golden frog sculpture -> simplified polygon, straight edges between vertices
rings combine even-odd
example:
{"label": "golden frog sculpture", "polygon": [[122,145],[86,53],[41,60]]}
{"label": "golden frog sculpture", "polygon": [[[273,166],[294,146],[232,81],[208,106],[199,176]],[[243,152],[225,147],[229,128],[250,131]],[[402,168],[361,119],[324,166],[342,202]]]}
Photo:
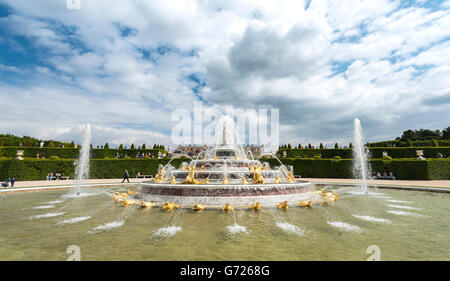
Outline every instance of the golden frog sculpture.
{"label": "golden frog sculpture", "polygon": [[225,206],[222,207],[222,210],[225,211],[232,211],[233,209],[233,207],[228,203],[226,203]]}
{"label": "golden frog sculpture", "polygon": [[152,181],[156,183],[162,183],[164,181],[164,177],[163,173],[165,169],[166,168],[162,168],[155,176]]}
{"label": "golden frog sculpture", "polygon": [[200,184],[200,181],[194,178],[197,173],[195,170],[195,167],[188,166],[188,170],[189,170],[188,174],[183,183],[186,184]]}
{"label": "golden frog sculpture", "polygon": [[288,173],[287,180],[289,183],[292,183],[296,182],[295,178],[290,171],[286,172]]}
{"label": "golden frog sculpture", "polygon": [[299,206],[301,207],[305,207],[308,208],[312,206],[312,202],[310,199],[309,201],[305,201],[299,202]]}
{"label": "golden frog sculpture", "polygon": [[154,206],[156,205],[152,202],[150,201],[146,201],[142,200],[140,202],[140,206],[143,208],[150,208]]}
{"label": "golden frog sculpture", "polygon": [[164,202],[166,203],[163,206],[163,210],[171,210],[175,208],[179,208],[179,205],[175,203]]}
{"label": "golden frog sculpture", "polygon": [[264,179],[261,172],[262,166],[255,166],[253,169],[253,174],[252,183],[257,184],[264,184]]}
{"label": "golden frog sculpture", "polygon": [[261,206],[259,202],[257,202],[249,207],[251,208],[249,209],[256,210],[260,210],[261,208]]}
{"label": "golden frog sculpture", "polygon": [[278,208],[283,209],[288,209],[288,206],[287,201],[283,201],[285,202],[281,202],[276,205]]}
{"label": "golden frog sculpture", "polygon": [[201,210],[205,209],[205,206],[201,204],[196,204],[193,206],[193,210],[197,211],[201,211]]}
{"label": "golden frog sculpture", "polygon": [[276,176],[274,180],[275,185],[276,184],[280,184],[281,183],[279,177],[280,176]]}

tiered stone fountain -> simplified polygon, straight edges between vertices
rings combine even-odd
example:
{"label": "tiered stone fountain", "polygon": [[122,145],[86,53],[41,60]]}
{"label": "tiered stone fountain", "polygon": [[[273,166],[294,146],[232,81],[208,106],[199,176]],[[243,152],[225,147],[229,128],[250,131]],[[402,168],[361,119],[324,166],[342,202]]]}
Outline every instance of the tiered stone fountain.
{"label": "tiered stone fountain", "polygon": [[[147,200],[155,202],[172,202],[186,206],[200,204],[210,207],[220,207],[227,203],[236,207],[247,207],[258,202],[263,206],[274,206],[278,203],[285,202],[297,205],[299,201],[312,200],[320,200],[320,195],[314,192],[314,189],[309,182],[296,180],[291,172],[280,162],[280,166],[273,168],[267,163],[262,163],[258,160],[248,158],[241,146],[232,143],[237,134],[233,123],[225,117],[222,121],[222,133],[217,134],[218,140],[215,147],[207,151],[203,151],[197,158],[189,163],[185,162],[177,169],[169,164],[160,168],[158,173],[152,181],[142,182],[140,186],[141,193]],[[231,126],[234,130],[230,131]]]}

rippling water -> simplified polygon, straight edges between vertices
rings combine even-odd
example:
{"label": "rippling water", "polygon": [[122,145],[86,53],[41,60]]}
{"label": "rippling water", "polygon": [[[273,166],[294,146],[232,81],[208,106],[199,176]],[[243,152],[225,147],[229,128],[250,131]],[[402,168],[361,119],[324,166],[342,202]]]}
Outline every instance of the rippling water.
{"label": "rippling water", "polygon": [[[0,195],[0,260],[67,260],[66,248],[73,244],[80,247],[82,260],[367,260],[366,250],[372,244],[380,247],[382,260],[448,260],[450,251],[450,219],[450,196],[446,194],[392,190],[371,191],[369,195],[361,195],[356,188],[339,186],[335,188],[341,196],[338,202],[330,206],[315,206],[306,209],[293,207],[285,210],[263,208],[260,212],[239,209],[229,213],[210,209],[199,212],[183,209],[166,212],[160,208],[142,209],[136,206],[123,207],[111,200],[110,193],[122,188],[101,188],[83,189],[80,196],[73,196],[66,190]],[[332,186],[326,186],[326,190],[333,190]]]}

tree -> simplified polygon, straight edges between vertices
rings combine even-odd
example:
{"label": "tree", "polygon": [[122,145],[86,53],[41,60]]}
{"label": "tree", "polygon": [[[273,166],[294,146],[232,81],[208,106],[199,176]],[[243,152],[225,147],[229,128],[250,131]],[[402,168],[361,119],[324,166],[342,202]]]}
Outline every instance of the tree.
{"label": "tree", "polygon": [[319,147],[320,149],[324,149],[324,147],[322,143],[320,143]]}
{"label": "tree", "polygon": [[435,147],[439,147],[438,142],[437,140],[433,138],[432,141],[433,146]]}
{"label": "tree", "polygon": [[312,146],[310,142],[308,145],[308,149],[312,149]]}
{"label": "tree", "polygon": [[335,143],[335,147],[333,148],[338,149],[339,149],[339,147],[338,143]]}
{"label": "tree", "polygon": [[75,146],[75,145],[74,141],[72,141],[69,146],[70,148],[74,148]]}
{"label": "tree", "polygon": [[130,149],[134,150],[135,148],[134,144],[131,144]]}
{"label": "tree", "polygon": [[119,148],[120,150],[124,149],[123,144],[120,144]]}
{"label": "tree", "polygon": [[407,143],[408,147],[413,147],[413,144],[411,140],[409,139],[407,139]]}
{"label": "tree", "polygon": [[4,140],[0,139],[0,146],[3,146],[3,141]]}
{"label": "tree", "polygon": [[290,149],[292,148],[291,144],[289,143],[287,148]]}
{"label": "tree", "polygon": [[349,148],[353,148],[353,146],[351,142],[349,144]]}
{"label": "tree", "polygon": [[48,147],[54,147],[54,145],[53,141],[51,141],[48,143]]}
{"label": "tree", "polygon": [[146,147],[145,143],[144,143],[141,148],[141,149],[145,150],[146,148]]}
{"label": "tree", "polygon": [[90,148],[92,151],[93,147],[92,142],[90,145]]}
{"label": "tree", "polygon": [[299,149],[302,149],[301,143],[300,145],[299,143],[297,148]]}
{"label": "tree", "polygon": [[442,138],[445,139],[450,139],[450,126],[448,127],[442,131]]}
{"label": "tree", "polygon": [[103,148],[105,149],[109,149],[109,144],[106,142]]}

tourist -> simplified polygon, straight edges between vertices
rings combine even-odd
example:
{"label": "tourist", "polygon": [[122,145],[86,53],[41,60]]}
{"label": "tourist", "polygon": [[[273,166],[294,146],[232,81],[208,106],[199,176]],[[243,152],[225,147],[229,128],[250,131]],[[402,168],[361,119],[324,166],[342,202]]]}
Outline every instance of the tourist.
{"label": "tourist", "polygon": [[389,173],[389,177],[387,177],[391,180],[395,180],[395,176],[393,174],[391,170]]}
{"label": "tourist", "polygon": [[126,179],[129,184],[129,174],[127,170],[125,170],[124,178],[122,182],[122,184],[125,180]]}
{"label": "tourist", "polygon": [[378,179],[383,179],[382,174],[381,176],[380,172],[377,172],[376,177]]}
{"label": "tourist", "polygon": [[51,177],[50,173],[48,173],[46,179],[46,180],[51,181]]}
{"label": "tourist", "polygon": [[436,158],[444,158],[443,154],[439,152],[438,152],[436,156]]}
{"label": "tourist", "polygon": [[11,183],[11,188],[13,188],[15,183],[15,177],[13,176],[10,181]]}
{"label": "tourist", "polygon": [[39,156],[40,156],[38,152],[36,155],[37,160],[38,158],[39,160]]}
{"label": "tourist", "polygon": [[2,183],[2,187],[7,188],[9,184],[10,180],[10,178],[9,178],[7,179],[6,180],[6,181]]}
{"label": "tourist", "polygon": [[140,171],[138,171],[136,177],[136,178],[140,178],[141,176]]}
{"label": "tourist", "polygon": [[383,179],[386,180],[387,180],[387,174],[386,170],[383,174]]}

